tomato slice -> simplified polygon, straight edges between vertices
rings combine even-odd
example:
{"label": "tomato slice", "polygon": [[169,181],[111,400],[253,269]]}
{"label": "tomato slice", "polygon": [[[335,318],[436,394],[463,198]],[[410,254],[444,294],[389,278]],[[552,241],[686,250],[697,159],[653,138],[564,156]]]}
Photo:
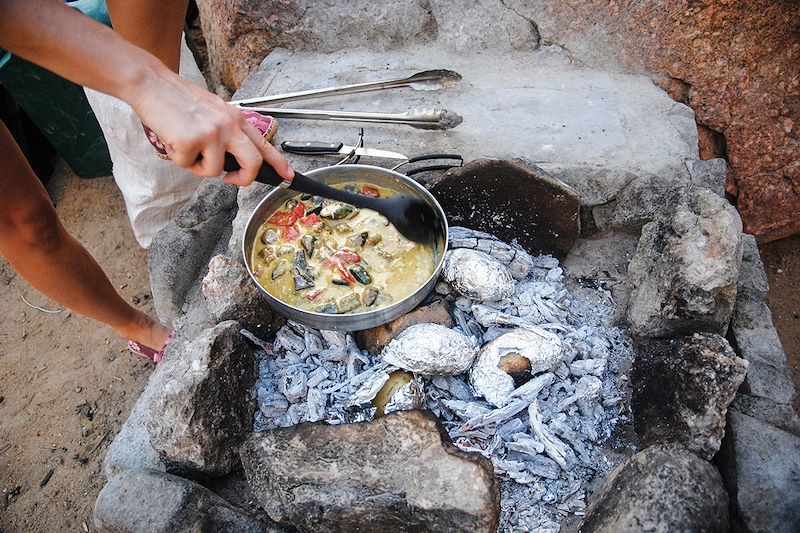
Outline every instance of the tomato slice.
{"label": "tomato slice", "polygon": [[294,224],[297,219],[297,215],[291,211],[276,211],[267,221],[268,223],[280,226],[290,226]]}
{"label": "tomato slice", "polygon": [[335,268],[336,264],[337,263],[329,259],[325,259],[322,264],[324,268],[331,268],[331,269]]}
{"label": "tomato slice", "polygon": [[300,221],[302,225],[309,228],[321,222],[321,218],[315,213],[310,214],[310,215],[303,217]]}
{"label": "tomato slice", "polygon": [[355,283],[356,279],[349,270],[349,269],[340,263],[339,262],[336,266],[338,272],[342,278],[351,283]]}
{"label": "tomato slice", "polygon": [[379,197],[380,195],[379,190],[373,187],[365,185],[362,189],[362,193],[367,196],[374,197]]}
{"label": "tomato slice", "polygon": [[302,218],[305,214],[305,207],[303,203],[298,201],[298,205],[293,209],[293,213],[299,218]]}
{"label": "tomato slice", "polygon": [[318,297],[324,292],[324,289],[315,289],[305,294],[305,298],[310,301],[313,301]]}
{"label": "tomato slice", "polygon": [[334,254],[335,258],[345,264],[355,264],[360,262],[361,260],[360,256],[355,252],[351,250],[347,249],[341,249]]}
{"label": "tomato slice", "polygon": [[285,240],[289,241],[293,241],[300,237],[300,231],[293,225],[288,225],[283,228],[282,232],[282,236]]}

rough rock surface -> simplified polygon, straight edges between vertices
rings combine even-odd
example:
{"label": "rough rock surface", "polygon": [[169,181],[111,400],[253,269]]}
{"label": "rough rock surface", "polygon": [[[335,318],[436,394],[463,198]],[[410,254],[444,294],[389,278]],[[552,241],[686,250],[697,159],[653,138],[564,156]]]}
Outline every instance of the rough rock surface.
{"label": "rough rock surface", "polygon": [[323,423],[309,424],[254,434],[242,445],[241,456],[247,478],[260,503],[274,520],[316,532],[377,531],[495,532],[498,523],[499,491],[490,462],[479,455],[460,452],[451,443],[440,423],[432,414],[422,411],[405,411],[388,415],[369,423],[333,425]]}
{"label": "rough rock surface", "polygon": [[727,409],[745,377],[747,362],[736,356],[729,344],[723,337],[711,334],[696,334],[692,336],[662,341],[652,341],[638,350],[631,373],[632,396],[631,401],[635,430],[646,445],[676,442],[709,461],[719,449],[725,429]]}
{"label": "rough rock surface", "polygon": [[533,17],[543,41],[559,43],[585,64],[598,68],[630,68],[649,72],[677,100],[688,104],[695,110],[697,121],[719,136],[734,173],[739,194],[738,204],[746,231],[765,241],[796,233],[800,228],[800,145],[796,140],[800,109],[797,99],[800,94],[800,46],[796,37],[800,27],[800,6],[791,0],[763,3],[750,0],[742,2],[703,2],[609,3],[596,0],[580,0],[568,3],[537,0],[514,0],[510,6]]}
{"label": "rough rock surface", "polygon": [[734,511],[733,520],[737,530],[745,531],[794,532],[800,530],[800,437],[779,429],[753,417],[730,410],[728,431],[721,453],[721,470],[731,496]]}
{"label": "rough rock surface", "polygon": [[735,302],[742,253],[741,236],[741,222],[734,208],[723,199],[706,189],[693,189],[687,196],[686,202],[681,204],[664,220],[651,222],[645,225],[634,257],[628,268],[632,290],[627,313],[632,332],[640,337],[659,337],[703,331],[725,334]]}
{"label": "rough rock surface", "polygon": [[432,304],[418,308],[384,325],[369,329],[356,332],[356,340],[360,348],[368,350],[373,355],[377,355],[398,335],[404,330],[413,325],[423,323],[433,323],[449,328],[454,325],[444,300],[440,300]]}
{"label": "rough rock surface", "polygon": [[580,528],[582,532],[605,532],[610,533],[652,531],[664,532],[677,531],[695,531],[726,532],[728,523],[728,498],[719,473],[715,467],[676,444],[649,447],[631,457],[622,465],[613,471],[589,508]]}
{"label": "rough rock surface", "polygon": [[613,200],[602,205],[597,206],[592,209],[593,221],[599,230],[613,229],[629,231],[638,234],[644,225],[650,222],[664,219],[675,207],[685,202],[690,183],[688,177],[678,176],[670,180],[666,180],[658,176],[648,175],[635,178],[626,185]]}
{"label": "rough rock surface", "polygon": [[[463,75],[463,81],[442,91],[424,91],[405,89],[358,94],[292,104],[313,109],[381,111],[389,112],[443,107],[464,117],[460,126],[446,131],[417,129],[406,125],[386,124],[365,124],[365,146],[396,151],[412,156],[436,152],[461,154],[466,163],[477,159],[524,160],[526,168],[538,167],[578,192],[586,205],[605,202],[634,177],[650,173],[668,181],[688,173],[685,161],[698,159],[697,127],[690,108],[673,101],[647,78],[580,68],[570,60],[567,53],[553,45],[540,52],[459,53],[443,46],[410,46],[401,49],[384,51],[349,49],[332,54],[296,53],[274,50],[245,80],[234,98],[245,98],[312,88],[397,78],[428,69],[449,68]],[[352,144],[357,141],[359,123],[348,127],[341,122],[279,118],[280,126],[275,138],[275,145],[285,140],[325,139]],[[290,154],[286,156],[295,168],[303,170],[337,162],[334,157],[313,157]],[[382,166],[394,165],[390,161],[363,157],[360,162]],[[414,174],[421,181],[435,181],[436,172]],[[401,173],[418,165],[412,164],[398,168]]]}
{"label": "rough rock surface", "polygon": [[298,51],[313,51],[319,53],[327,53],[347,48],[363,47],[367,43],[379,49],[395,48],[409,41],[426,42],[436,36],[436,25],[428,4],[419,0],[398,0],[388,3],[378,3],[362,0],[334,7],[309,0],[301,0],[296,2],[239,0],[199,0],[197,4],[200,12],[203,32],[208,46],[212,76],[216,82],[222,82],[230,91],[238,88],[245,76],[273,49],[283,47]]}
{"label": "rough rock surface", "polygon": [[278,329],[285,323],[285,319],[271,308],[242,264],[224,255],[216,255],[209,263],[209,270],[202,283],[202,290],[207,302],[211,316],[218,322],[229,320],[237,320],[243,327],[264,338],[274,336]]}
{"label": "rough rock surface", "polygon": [[792,404],[796,391],[780,338],[773,324],[771,313],[765,301],[754,292],[745,290],[738,294],[731,324],[732,333],[739,355],[749,362],[748,374],[743,388],[751,395],[766,398],[780,404]]}
{"label": "rough rock surface", "polygon": [[562,259],[573,246],[580,232],[580,197],[576,191],[536,166],[527,166],[516,161],[483,159],[474,161],[463,167],[451,170],[443,177],[431,182],[431,191],[442,206],[451,223],[489,233],[506,242],[517,242],[531,254],[546,253]]}
{"label": "rough rock surface", "polygon": [[179,213],[174,221],[156,234],[149,249],[148,258],[151,289],[157,314],[161,321],[168,324],[173,322],[179,315],[189,290],[203,274],[206,266],[224,228],[230,225],[237,208],[236,197],[238,187],[225,184],[220,180],[207,179],[202,182],[192,200]]}
{"label": "rough rock surface", "polygon": [[94,513],[95,526],[101,533],[173,533],[179,531],[234,531],[244,533],[277,533],[284,530],[271,524],[260,521],[241,509],[235,507],[203,486],[186,479],[154,470],[139,469],[127,471],[108,482],[99,494],[95,504]]}
{"label": "rough rock surface", "polygon": [[227,321],[203,331],[177,357],[167,358],[162,362],[163,384],[152,399],[147,427],[152,446],[172,469],[212,475],[225,475],[238,465],[237,447],[252,427],[254,407],[251,389],[256,377],[255,359],[251,349],[240,332],[241,327],[236,321]]}

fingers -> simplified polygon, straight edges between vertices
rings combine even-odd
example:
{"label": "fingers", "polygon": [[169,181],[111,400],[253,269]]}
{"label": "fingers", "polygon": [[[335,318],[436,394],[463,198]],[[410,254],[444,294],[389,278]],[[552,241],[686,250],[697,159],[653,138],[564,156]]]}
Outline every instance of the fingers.
{"label": "fingers", "polygon": [[250,185],[255,178],[262,164],[265,162],[274,168],[279,175],[285,179],[290,181],[294,176],[294,172],[290,167],[286,160],[269,142],[265,141],[261,133],[254,127],[245,121],[245,125],[241,128],[250,141],[250,145],[257,149],[257,159],[254,163],[252,168],[246,166],[236,153],[232,152],[236,157],[242,169],[234,172],[229,172],[224,179],[226,182],[242,186]]}

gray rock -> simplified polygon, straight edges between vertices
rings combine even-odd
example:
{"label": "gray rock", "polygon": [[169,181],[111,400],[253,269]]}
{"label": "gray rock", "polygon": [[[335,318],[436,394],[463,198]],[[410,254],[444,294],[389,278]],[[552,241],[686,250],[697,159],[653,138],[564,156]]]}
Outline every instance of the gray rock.
{"label": "gray rock", "polygon": [[742,261],[738,283],[737,298],[747,297],[763,300],[769,289],[768,278],[761,259],[756,240],[753,235],[742,234],[742,246],[743,250]]}
{"label": "gray rock", "polygon": [[631,457],[623,464],[612,472],[590,506],[580,528],[581,532],[601,532],[616,533],[650,531],[655,532],[693,531],[726,532],[728,524],[728,498],[719,473],[712,465],[702,460],[678,444],[650,446]]}
{"label": "gray rock", "polygon": [[273,48],[282,47],[298,52],[313,51],[321,54],[362,47],[369,43],[373,50],[386,50],[411,42],[427,42],[436,36],[437,31],[429,3],[418,0],[398,0],[388,3],[379,3],[362,0],[333,6],[309,0],[299,0],[290,4],[249,0],[199,0],[197,4],[200,12],[203,32],[208,45],[212,78],[232,90],[239,87],[243,79]]}
{"label": "gray rock", "polygon": [[156,234],[149,249],[148,256],[150,281],[156,313],[163,323],[172,323],[179,315],[188,292],[203,274],[212,252],[225,228],[229,226],[236,209],[236,187],[217,180],[208,179],[203,181],[191,201],[180,211],[175,220]]}
{"label": "gray rock", "polygon": [[647,175],[642,177],[637,177],[627,184],[611,202],[594,207],[592,211],[595,223],[599,230],[614,229],[622,229],[633,232],[639,232],[646,223],[663,219],[674,210],[674,206],[684,204],[689,186],[689,181],[683,176],[678,175],[669,180],[659,176]]}
{"label": "gray rock", "polygon": [[687,163],[691,181],[693,185],[705,188],[724,198],[726,193],[727,170],[728,166],[727,160],[720,158],[705,160],[695,160]]}
{"label": "gray rock", "polygon": [[439,39],[441,43],[463,52],[493,50],[499,51],[510,50],[533,52],[539,48],[539,34],[532,16],[524,16],[503,2],[498,0],[479,2],[468,0],[431,1],[432,10],[436,20]]}
{"label": "gray rock", "polygon": [[220,476],[228,473],[238,466],[237,447],[252,428],[254,408],[252,389],[256,376],[255,356],[240,332],[241,327],[236,321],[226,321],[202,332],[178,356],[166,358],[161,364],[164,375],[162,387],[155,394],[151,404],[147,426],[152,446],[171,469]]}
{"label": "gray rock", "polygon": [[735,209],[723,199],[704,189],[694,189],[688,193],[686,202],[678,205],[665,220],[650,222],[644,226],[637,250],[628,270],[632,288],[627,314],[632,333],[641,337],[660,337],[704,331],[722,334],[726,332],[735,301],[742,253],[741,234],[741,221]]}
{"label": "gray rock", "polygon": [[147,428],[150,404],[160,386],[161,381],[156,378],[156,372],[150,378],[144,390],[139,397],[125,422],[117,435],[109,446],[103,463],[105,476],[109,480],[125,471],[133,469],[146,469],[164,471],[165,467],[159,456],[150,443]]}
{"label": "gray rock", "polygon": [[332,426],[322,423],[301,425],[252,435],[242,446],[241,455],[247,478],[259,501],[274,520],[314,532],[383,531],[494,532],[498,523],[499,493],[490,462],[479,455],[461,452],[453,446],[440,423],[430,412],[404,410],[367,423]]}
{"label": "gray rock", "polygon": [[159,533],[227,531],[254,533],[278,532],[283,530],[258,520],[243,510],[233,506],[201,485],[180,477],[153,470],[140,469],[128,471],[110,480],[100,492],[94,506],[94,519],[97,530],[103,533]]}
{"label": "gray rock", "polygon": [[777,428],[790,433],[796,436],[800,437],[800,418],[791,405],[781,404],[776,403],[769,399],[745,394],[740,391],[736,396],[730,406],[730,409],[767,423]]}
{"label": "gray rock", "polygon": [[743,358],[749,362],[749,368],[744,388],[750,395],[766,398],[780,404],[791,404],[796,394],[795,386],[787,362],[785,353],[776,329],[773,325],[771,313],[766,303],[762,300],[744,294],[737,298],[731,328],[738,353]]}
{"label": "gray rock", "polygon": [[721,469],[732,500],[734,512],[733,519],[736,530],[775,533],[800,531],[800,438],[747,415],[731,410],[729,414],[729,425],[720,459]]}
{"label": "gray rock", "polygon": [[636,431],[646,445],[676,442],[709,461],[719,449],[725,428],[727,410],[746,374],[747,362],[737,356],[724,337],[712,334],[696,334],[690,337],[652,341],[640,347],[634,360],[631,377],[632,393],[631,403]]}
{"label": "gray rock", "polygon": [[245,328],[262,337],[274,336],[277,331],[285,322],[285,318],[274,312],[260,292],[243,265],[224,255],[217,255],[209,262],[209,270],[202,282],[202,290],[207,302],[211,316],[217,321],[236,320]]}
{"label": "gray rock", "polygon": [[481,159],[460,168],[449,170],[445,176],[431,181],[430,189],[453,224],[489,233],[506,242],[517,242],[527,251],[534,254],[551,254],[558,258],[563,258],[573,246],[580,232],[580,198],[575,190],[549,175],[539,167],[527,167],[517,161]]}

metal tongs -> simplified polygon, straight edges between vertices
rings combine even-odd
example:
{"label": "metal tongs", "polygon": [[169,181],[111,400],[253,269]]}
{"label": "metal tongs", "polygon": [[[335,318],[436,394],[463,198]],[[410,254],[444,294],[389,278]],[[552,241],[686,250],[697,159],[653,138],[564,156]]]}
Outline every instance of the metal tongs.
{"label": "metal tongs", "polygon": [[409,87],[415,90],[437,90],[447,88],[456,84],[462,79],[461,75],[453,71],[440,69],[420,72],[408,77],[393,80],[369,82],[336,87],[309,90],[270,96],[256,97],[229,102],[237,107],[248,109],[276,117],[315,119],[322,120],[367,122],[405,124],[416,128],[441,130],[456,127],[464,120],[461,116],[445,109],[429,109],[413,110],[403,113],[382,113],[347,111],[329,111],[256,106],[253,104],[274,104],[315,98],[405,87]]}

